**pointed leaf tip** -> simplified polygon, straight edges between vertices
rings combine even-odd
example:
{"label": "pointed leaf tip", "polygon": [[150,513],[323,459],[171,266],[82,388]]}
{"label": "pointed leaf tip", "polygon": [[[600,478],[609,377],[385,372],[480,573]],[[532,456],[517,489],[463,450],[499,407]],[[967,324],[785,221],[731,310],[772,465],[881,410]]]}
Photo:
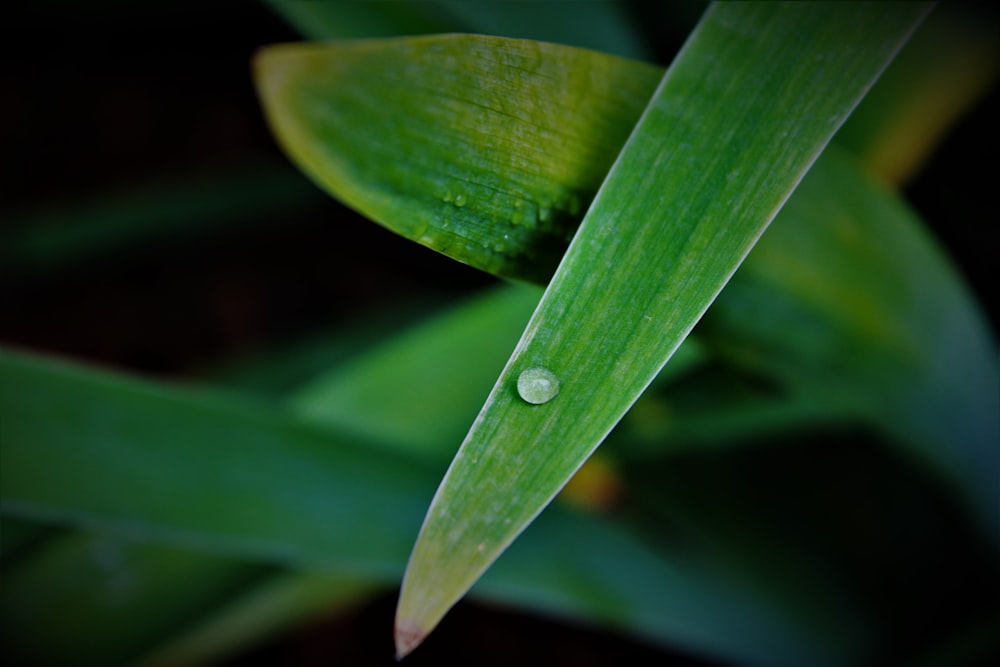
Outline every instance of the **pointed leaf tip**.
{"label": "pointed leaf tip", "polygon": [[427,635],[427,632],[418,624],[410,618],[396,618],[394,637],[396,651],[396,657],[397,661],[401,660],[421,644]]}
{"label": "pointed leaf tip", "polygon": [[[522,337],[434,496],[406,569],[400,600],[404,617],[418,620],[429,633],[446,612],[553,498],[643,392],[710,305],[841,124],[927,10],[924,6],[892,3],[713,3],[664,77],[595,197]],[[506,92],[501,99],[530,100],[535,111],[543,93],[524,95]],[[551,380],[533,374],[520,383],[529,368],[551,369]],[[559,397],[539,387],[554,388],[556,379],[562,388]],[[548,135],[539,137],[537,145],[549,147]],[[782,83],[762,88],[760,81]]]}

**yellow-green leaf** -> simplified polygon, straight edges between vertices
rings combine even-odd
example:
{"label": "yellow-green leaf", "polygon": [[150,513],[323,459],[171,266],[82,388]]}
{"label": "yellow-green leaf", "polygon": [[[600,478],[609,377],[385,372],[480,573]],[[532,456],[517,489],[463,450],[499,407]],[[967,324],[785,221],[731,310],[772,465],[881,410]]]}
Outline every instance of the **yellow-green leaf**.
{"label": "yellow-green leaf", "polygon": [[256,60],[258,90],[273,129],[288,154],[321,186],[358,211],[401,234],[452,257],[498,275],[540,283],[550,276],[582,215],[632,128],[621,117],[637,119],[661,77],[661,69],[589,51],[537,42],[476,36],[434,36],[324,44],[291,44],[265,48]]}

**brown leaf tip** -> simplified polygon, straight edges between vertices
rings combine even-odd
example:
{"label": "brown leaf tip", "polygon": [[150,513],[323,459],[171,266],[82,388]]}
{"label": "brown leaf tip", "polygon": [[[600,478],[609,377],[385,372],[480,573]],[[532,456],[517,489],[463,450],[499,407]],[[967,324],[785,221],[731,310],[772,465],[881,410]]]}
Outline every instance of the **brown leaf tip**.
{"label": "brown leaf tip", "polygon": [[405,618],[403,619],[397,619],[395,625],[395,637],[396,659],[400,660],[410,653],[423,641],[427,634],[425,630],[412,619]]}

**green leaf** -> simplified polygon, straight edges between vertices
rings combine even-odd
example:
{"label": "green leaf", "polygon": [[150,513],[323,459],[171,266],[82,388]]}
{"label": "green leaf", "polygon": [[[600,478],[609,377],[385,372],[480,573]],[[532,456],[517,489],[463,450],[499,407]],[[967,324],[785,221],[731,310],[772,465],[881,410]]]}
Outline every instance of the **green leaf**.
{"label": "green leaf", "polygon": [[310,0],[264,0],[268,6],[307,39],[322,40],[368,37],[381,37],[455,31],[459,28],[452,17],[436,3],[424,2],[387,2],[375,0],[344,2],[317,2]]}
{"label": "green leaf", "polygon": [[802,399],[875,426],[912,459],[931,470],[955,490],[994,543],[1000,544],[1000,447],[1000,427],[995,410],[1000,401],[996,345],[983,314],[963,286],[961,278],[904,203],[873,182],[853,160],[840,150],[828,150],[802,183],[765,236],[709,312],[700,331],[706,344],[746,367],[778,378]]}
{"label": "green leaf", "polygon": [[620,118],[637,119],[661,75],[659,68],[620,60],[601,54],[543,43],[474,36],[437,36],[431,37],[324,44],[292,44],[265,48],[256,59],[256,82],[267,117],[284,148],[310,177],[345,203],[396,232],[464,262],[502,276],[542,283],[550,276],[580,218],[631,130]]}
{"label": "green leaf", "polygon": [[[365,441],[305,425],[262,403],[211,392],[184,392],[92,372],[86,369],[0,352],[0,439],[4,444],[0,483],[4,511],[41,519],[69,521],[91,527],[116,528],[145,539],[164,539],[192,548],[223,551],[272,562],[360,564],[367,573],[396,573],[409,541],[406,536],[419,523],[419,507],[429,499],[435,468]],[[337,530],[316,529],[336,524]]]}
{"label": "green leaf", "polygon": [[336,374],[342,366],[359,356],[366,356],[396,338],[399,332],[420,324],[428,312],[441,306],[440,297],[415,297],[386,310],[356,318],[346,326],[324,327],[309,331],[303,335],[290,337],[248,352],[239,352],[227,359],[208,364],[194,371],[188,371],[187,377],[217,387],[226,387],[257,396],[284,399],[299,394],[302,388],[322,383],[332,373]]}
{"label": "green leaf", "polygon": [[[397,612],[396,638],[399,655],[408,654],[483,572],[548,503],[638,397],[705,311],[828,141],[927,11],[923,5],[763,4],[724,4],[711,7],[667,73],[595,200],[513,354],[438,490],[410,559]],[[526,403],[515,388],[520,375],[530,368],[546,368],[560,381],[560,393],[542,406]]]}
{"label": "green leaf", "polygon": [[856,664],[864,649],[864,627],[857,614],[845,614],[838,600],[824,599],[811,610],[829,614],[826,627],[818,630],[798,610],[782,606],[734,571],[696,560],[683,547],[650,549],[647,539],[639,539],[621,524],[574,512],[556,505],[537,520],[472,590],[509,602],[529,603],[531,608],[556,614],[597,619],[605,626],[629,628],[648,638],[669,638],[672,643],[737,664],[812,665]]}
{"label": "green leaf", "polygon": [[[985,327],[970,313],[975,309],[962,289],[959,281],[949,269],[925,269],[918,263],[889,263],[895,258],[882,258],[861,263],[851,257],[856,250],[830,220],[820,223],[808,221],[817,215],[807,211],[805,215],[808,240],[803,241],[793,234],[774,234],[765,237],[767,253],[775,256],[775,267],[793,261],[804,266],[824,267],[829,275],[813,277],[813,282],[854,286],[849,290],[840,290],[847,300],[839,305],[838,323],[826,322],[826,335],[831,342],[838,336],[854,337],[853,347],[863,343],[852,331],[863,326],[868,312],[898,310],[900,290],[916,289],[923,283],[951,285],[935,289],[948,291],[950,295],[942,307],[926,299],[910,303],[908,311],[895,320],[883,316],[881,327],[906,327],[905,322],[922,317],[921,329],[926,335],[919,341],[911,340],[909,344],[915,347],[911,366],[924,364],[921,358],[939,356],[937,350],[955,337],[942,329],[949,320],[971,322],[965,339],[980,337],[979,343],[954,345],[951,349],[964,351],[964,358],[940,368],[952,368],[951,377],[940,371],[922,376],[923,384],[913,384],[923,371],[896,365],[896,381],[890,385],[884,376],[879,382],[870,382],[871,369],[865,360],[880,355],[883,343],[876,337],[869,339],[865,353],[838,360],[841,370],[837,378],[816,370],[819,357],[797,361],[799,369],[810,369],[811,389],[790,378],[787,371],[788,364],[779,362],[773,368],[761,363],[752,363],[754,372],[766,375],[777,375],[796,392],[805,395],[790,397],[790,403],[751,404],[742,409],[737,403],[716,407],[720,412],[709,422],[699,426],[697,414],[685,414],[681,422],[675,420],[666,427],[678,435],[677,443],[691,436],[704,442],[706,437],[717,442],[728,425],[749,425],[753,430],[743,435],[751,435],[779,425],[783,421],[790,424],[818,418],[827,420],[849,409],[857,416],[858,408],[849,406],[850,402],[821,400],[820,386],[827,379],[840,389],[827,388],[822,391],[844,394],[847,383],[854,382],[854,404],[866,401],[879,409],[865,411],[866,419],[880,424],[905,445],[907,454],[915,453],[921,460],[930,463],[952,483],[963,479],[966,486],[971,478],[961,472],[973,470],[982,457],[969,451],[982,445],[989,430],[977,429],[981,437],[970,439],[967,448],[953,443],[967,440],[948,436],[949,429],[940,427],[963,413],[971,417],[964,427],[982,422],[982,400],[970,396],[982,382],[972,384],[955,381],[963,375],[956,370],[962,366],[985,369],[994,367],[988,352],[989,346],[982,343]],[[877,132],[872,128],[898,128],[894,123],[903,100],[919,98],[948,80],[965,92],[957,100],[943,95],[940,104],[952,114],[967,103],[967,92],[981,84],[992,61],[976,31],[964,43],[955,35],[969,30],[957,28],[953,11],[929,25],[929,32],[904,51],[904,61],[893,64],[888,81],[881,81],[875,88],[879,98],[862,102],[863,117],[845,129],[844,137],[852,148],[863,153],[869,169],[879,169],[885,155],[896,154],[891,144],[879,143],[882,136],[894,136],[895,129],[887,135]],[[811,336],[793,328],[770,327],[767,342],[748,325],[745,338],[742,330],[747,310],[768,307],[749,305],[763,300],[776,299],[786,308],[799,309],[806,306],[795,304],[795,298],[809,302],[809,297],[801,291],[792,296],[778,275],[762,287],[751,288],[752,273],[748,272],[747,286],[738,273],[734,281],[741,288],[730,290],[735,294],[744,294],[749,301],[741,307],[739,298],[726,298],[720,308],[731,308],[739,314],[725,319],[728,323],[714,337],[723,338],[732,358],[743,364],[753,358],[758,347],[766,344],[774,354],[780,353],[789,358],[802,357],[797,351]],[[353,400],[352,414],[370,426],[392,428],[393,418],[390,410],[379,408],[377,398],[364,406]],[[830,208],[830,202],[838,203],[842,195],[829,189],[820,194],[815,185],[810,191],[793,197],[794,210]],[[882,230],[887,244],[913,244],[915,222],[904,222]],[[981,480],[971,485],[980,487],[979,491],[962,491],[980,517],[989,519],[991,513],[982,511],[993,501]],[[905,108],[903,127],[912,127],[912,122],[941,121],[937,113],[926,115],[927,104],[912,104]],[[573,137],[556,136],[551,139],[562,143],[561,150],[568,160],[586,160],[589,154],[573,145]],[[394,67],[400,54],[400,43],[394,40],[382,43],[379,52],[386,68]],[[935,405],[927,399],[922,400],[923,407],[915,407],[913,387],[926,387],[929,391],[950,398]],[[928,45],[961,42],[963,49],[948,51],[947,67],[936,57],[932,57]],[[638,117],[638,105],[613,107],[620,126],[631,125]],[[393,102],[403,98],[405,91],[376,88],[372,92],[386,100],[385,109],[401,107]],[[636,68],[635,77],[642,77],[643,67],[629,61],[608,58],[604,64],[614,70]],[[924,73],[928,68],[919,65],[929,59],[934,61],[933,73],[945,68],[954,75],[935,74],[928,80],[915,74],[914,70]],[[611,108],[596,90],[584,106],[603,109]],[[487,267],[494,257],[484,252],[467,259],[478,266]],[[933,314],[943,312],[942,308],[962,310],[961,317],[944,319]],[[319,95],[322,79],[318,74],[309,76],[303,74]],[[867,304],[862,311],[851,306],[858,301],[852,294],[867,294]],[[493,243],[503,243],[503,227],[479,229],[496,234]],[[350,52],[354,45],[344,44],[329,48],[329,58],[341,51]],[[406,162],[405,143],[401,142],[395,157],[402,164]],[[547,164],[543,144],[533,147],[541,156],[536,159],[537,164]],[[444,435],[443,422],[427,419],[442,428],[426,431],[438,437]],[[541,99],[537,104],[543,107],[553,107],[552,113],[569,112]],[[423,353],[445,364],[440,354],[424,346]],[[957,411],[940,407],[954,402],[965,403],[966,408]],[[567,233],[572,227],[575,219],[568,217],[560,222]],[[590,126],[590,131],[599,132],[614,127],[610,124]],[[564,75],[557,79],[567,86],[576,75]],[[935,132],[919,132],[924,143],[935,136]],[[350,383],[334,379],[331,386],[342,386],[349,391]],[[329,98],[339,103],[344,91],[334,91]],[[379,388],[387,393],[391,388],[391,382],[382,381]],[[967,409],[978,403],[981,407],[979,416]],[[427,141],[434,142],[438,135],[434,132],[427,132]],[[762,325],[766,319],[751,318],[748,323]],[[501,180],[506,176],[498,169],[491,177]],[[328,128],[328,130],[348,134],[349,128]],[[529,248],[536,241],[529,237],[521,241]],[[843,276],[845,266],[853,267],[853,273],[847,277]],[[944,261],[936,259],[927,266],[941,267]],[[937,427],[930,429],[925,427],[930,420],[937,420]],[[910,335],[905,331],[899,331],[892,335],[905,338]],[[914,164],[909,158],[901,162],[892,157],[896,164]],[[864,181],[855,179],[861,189],[870,188]],[[966,70],[959,66],[967,61],[975,65]],[[885,274],[891,265],[894,273],[888,281]],[[591,59],[580,60],[580,66],[590,66]],[[303,130],[307,131],[310,118],[305,115]],[[441,67],[428,59],[426,66],[430,68]],[[885,394],[892,386],[899,390],[897,394]],[[331,403],[331,413],[344,410]],[[453,224],[460,226],[465,222],[460,216]],[[410,218],[412,209],[398,214]],[[915,428],[904,428],[904,424],[922,424]],[[895,291],[885,289],[889,284],[897,284]],[[366,392],[366,397],[371,400],[377,392]],[[915,412],[920,418],[911,420],[909,412]],[[477,131],[472,123],[466,130],[471,133]],[[937,445],[928,445],[932,433]],[[957,462],[964,456],[968,456],[965,465]],[[407,391],[400,390],[402,399],[408,397]],[[872,223],[885,227],[880,218]],[[742,345],[748,348],[742,353],[736,351]],[[354,159],[349,155],[341,156],[344,161]],[[445,75],[439,72],[434,76],[442,80]],[[721,311],[716,323],[724,322]],[[573,66],[574,60],[566,60],[566,66]],[[835,185],[844,179],[834,179],[830,185]],[[393,218],[386,221],[390,226],[396,224]],[[468,141],[473,143],[475,135],[469,134]],[[734,420],[722,419],[723,412]],[[317,403],[315,414],[323,412]],[[397,432],[408,430],[401,424]],[[414,347],[413,353],[418,359],[420,355]],[[610,142],[613,135],[601,138]],[[913,148],[916,144],[908,141],[906,145]],[[990,520],[991,533],[995,522]],[[622,75],[611,73],[613,79]],[[366,42],[366,48],[376,48]],[[406,386],[401,378],[399,386]],[[341,394],[341,400],[350,398]],[[555,178],[554,173],[545,176]]]}
{"label": "green leaf", "polygon": [[[285,406],[304,421],[356,434],[432,461],[448,461],[454,454],[457,443],[467,431],[542,294],[532,286],[510,285],[488,290],[460,304],[455,305],[333,367],[288,394]],[[696,341],[689,341],[681,348],[670,367],[662,374],[661,381],[703,363],[704,352]],[[717,412],[725,413],[730,406],[724,401],[715,403]]]}
{"label": "green leaf", "polygon": [[[438,470],[401,454],[385,455],[381,446],[307,427],[256,402],[204,392],[183,391],[47,360],[37,360],[0,351],[0,440],[5,444],[0,472],[0,508],[6,515],[72,524],[132,542],[138,540],[273,563],[288,564],[383,585],[396,581]],[[741,662],[795,664],[853,663],[860,646],[851,642],[825,643],[792,613],[771,604],[739,581],[721,584],[727,577],[666,550],[655,551],[601,518],[554,508],[542,524],[511,550],[506,565],[483,579],[483,595],[513,604],[521,604],[593,622],[606,621],[636,634]],[[218,622],[224,627],[243,626],[223,612]],[[250,622],[257,618],[251,604]],[[631,563],[626,573],[618,565]]]}
{"label": "green leaf", "polygon": [[534,3],[527,12],[523,4],[504,0],[478,0],[472,3],[461,0],[409,1],[404,3],[384,0],[367,0],[363,2],[316,2],[301,0],[266,0],[267,5],[309,40],[325,40],[461,32],[540,40],[597,50],[640,59],[646,55],[633,18],[627,7],[617,0],[593,0]]}
{"label": "green leaf", "polygon": [[382,442],[394,443],[428,458],[447,461],[468,428],[542,294],[536,287],[520,286],[492,290],[412,328],[299,388],[288,400],[288,408],[308,422],[325,424]]}
{"label": "green leaf", "polygon": [[0,230],[0,263],[10,269],[44,270],[134,247],[141,244],[232,227],[272,215],[303,209],[316,203],[322,196],[284,165],[258,163],[219,173],[204,173],[175,180],[145,184],[123,193],[110,193],[90,200],[50,206],[13,217]]}
{"label": "green leaf", "polygon": [[[773,436],[846,422],[853,415],[841,406],[822,404],[807,396],[800,396],[776,386],[761,374],[744,374],[733,364],[722,364],[715,360],[692,376],[659,389],[653,385],[637,401],[608,438],[608,446],[624,460],[647,460],[654,457],[691,450],[722,449],[765,443]],[[697,341],[692,334],[671,359],[665,370],[674,368],[682,351]]]}
{"label": "green leaf", "polygon": [[121,664],[136,657],[152,642],[162,641],[174,628],[262,574],[264,567],[188,550],[169,550],[153,545],[68,531],[44,544],[28,558],[5,570],[0,587],[0,636],[4,658],[16,664],[49,665],[86,664]]}
{"label": "green leaf", "polygon": [[630,58],[649,59],[638,32],[638,28],[626,4],[616,0],[593,0],[533,3],[528,11],[520,4],[502,0],[478,0],[474,2],[459,0],[445,0],[436,4],[445,8],[465,25],[462,32],[487,34],[508,37],[538,40],[585,48]]}
{"label": "green leaf", "polygon": [[371,583],[353,574],[293,571],[272,575],[248,590],[235,593],[225,603],[179,635],[158,647],[135,663],[138,667],[170,667],[175,665],[218,664],[220,659],[241,651],[245,651],[311,617],[328,614],[358,602],[360,597],[369,595],[374,591]]}

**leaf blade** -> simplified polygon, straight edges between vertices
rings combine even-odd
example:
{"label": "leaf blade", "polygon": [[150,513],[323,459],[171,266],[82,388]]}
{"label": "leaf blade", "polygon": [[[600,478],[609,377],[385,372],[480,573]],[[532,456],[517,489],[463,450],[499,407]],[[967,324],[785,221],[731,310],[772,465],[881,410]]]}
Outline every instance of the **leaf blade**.
{"label": "leaf blade", "polygon": [[702,334],[713,348],[748,368],[764,369],[806,400],[849,414],[872,425],[915,462],[930,469],[956,491],[994,544],[1000,544],[1000,484],[993,472],[1000,467],[1000,425],[994,415],[1000,392],[997,382],[996,343],[983,314],[964,289],[959,276],[907,206],[876,183],[844,152],[831,149],[808,175],[775,224],[707,315]]}
{"label": "leaf blade", "polygon": [[[4,444],[4,464],[0,469],[0,509],[5,515],[73,525],[132,542],[159,543],[252,560],[327,571],[380,585],[388,584],[401,574],[409,541],[437,473],[429,466],[336,435],[305,428],[257,403],[214,394],[184,391],[48,360],[32,359],[0,349],[0,439]],[[828,646],[808,633],[795,615],[759,599],[747,586],[718,586],[716,576],[686,562],[681,554],[651,548],[604,519],[557,508],[545,516],[550,527],[518,542],[509,570],[498,570],[484,580],[486,596],[592,621],[610,619],[623,628],[661,642],[671,642],[742,662],[775,662],[785,654],[784,664],[822,664],[830,654],[850,663],[858,645]],[[712,641],[733,618],[735,608],[754,620],[755,633],[732,633],[722,644]],[[683,581],[683,596],[665,598],[651,594],[647,583]],[[617,560],[636,563],[629,577],[614,576]],[[593,534],[610,535],[595,552],[587,545]],[[699,607],[699,615],[687,613],[691,604]]]}
{"label": "leaf blade", "polygon": [[625,61],[603,54],[544,43],[465,35],[455,35],[387,40],[365,40],[334,45],[312,44],[279,45],[263,50],[255,61],[256,82],[263,106],[277,138],[292,158],[322,187],[353,208],[402,235],[463,262],[504,277],[544,283],[552,273],[578,220],[626,139],[630,126],[618,122],[622,115],[637,118],[662,73],[657,67]]}
{"label": "leaf blade", "polygon": [[[840,124],[923,16],[925,7],[910,5],[883,13],[883,6],[798,5],[714,5],[672,66],[596,198],[524,334],[438,490],[411,555],[397,612],[397,651],[402,656],[413,650],[461,595],[537,515],[634,402],[703,313]],[[527,407],[512,388],[519,373],[536,365],[552,370],[564,388],[551,404]],[[756,93],[762,75],[781,93],[766,97]],[[759,164],[774,142],[788,139],[771,163]],[[844,40],[844,32],[863,23],[873,31]],[[621,266],[643,268],[644,274],[624,272],[625,278],[614,277]],[[680,226],[644,224],[645,220],[684,221]],[[553,441],[563,448],[558,454],[545,446]]]}

